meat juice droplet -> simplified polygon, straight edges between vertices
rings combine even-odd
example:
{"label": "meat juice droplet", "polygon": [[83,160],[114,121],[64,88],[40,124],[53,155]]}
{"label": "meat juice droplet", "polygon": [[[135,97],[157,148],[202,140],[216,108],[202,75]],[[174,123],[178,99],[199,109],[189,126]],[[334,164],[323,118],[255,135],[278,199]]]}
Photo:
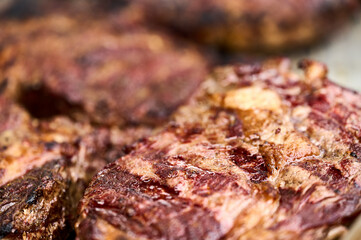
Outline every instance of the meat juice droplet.
{"label": "meat juice droplet", "polygon": [[151,179],[147,177],[142,176],[140,179],[142,180],[140,181],[144,181],[142,182],[147,183],[151,181]]}

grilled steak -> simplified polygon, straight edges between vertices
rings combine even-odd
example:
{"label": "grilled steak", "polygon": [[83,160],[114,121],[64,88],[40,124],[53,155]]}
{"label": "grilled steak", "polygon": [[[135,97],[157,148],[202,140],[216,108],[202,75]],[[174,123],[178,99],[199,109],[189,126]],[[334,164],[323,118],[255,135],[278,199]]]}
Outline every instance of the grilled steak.
{"label": "grilled steak", "polygon": [[199,41],[212,44],[220,45],[232,50],[237,50],[268,51],[272,52],[292,49],[296,47],[306,46],[316,41],[326,37],[348,20],[358,7],[358,0],[309,0],[305,1],[289,0],[280,2],[276,0],[255,0],[251,1],[243,0],[239,1],[233,0],[218,1],[216,0],[200,0],[196,1],[190,0],[138,0],[149,14],[150,19],[155,19],[162,23],[177,29],[190,37],[196,38]]}
{"label": "grilled steak", "polygon": [[305,73],[303,77],[289,70],[288,60],[277,60],[256,65],[242,65],[220,68],[203,84],[196,97],[191,103],[179,109],[172,120],[163,131],[136,144],[133,151],[108,166],[94,177],[81,202],[80,209],[80,218],[77,224],[77,239],[280,239],[318,239],[333,238],[345,231],[347,223],[361,211],[361,146],[360,142],[361,98],[359,94],[339,86],[328,80],[326,67],[320,63],[305,60],[301,65]]}
{"label": "grilled steak", "polygon": [[149,29],[143,25],[141,12],[134,8],[128,8],[121,13],[107,16],[103,15],[96,19],[92,16],[81,14],[76,17],[71,17],[66,14],[50,14],[46,16],[22,21],[3,21],[0,33],[0,81],[7,81],[10,91],[6,94],[18,97],[20,102],[37,118],[47,118],[57,115],[68,115],[76,119],[88,117],[97,124],[114,125],[145,124],[156,125],[165,120],[177,107],[185,102],[190,97],[204,77],[205,71],[205,62],[195,49],[182,42],[173,41],[172,37],[162,32]]}
{"label": "grilled steak", "polygon": [[76,219],[76,207],[85,187],[95,173],[111,162],[130,151],[129,145],[138,139],[151,135],[154,131],[153,127],[166,120],[177,107],[187,101],[199,85],[205,72],[206,64],[196,50],[184,43],[176,41],[165,33],[145,28],[141,12],[134,8],[129,8],[124,12],[113,15],[103,15],[102,11],[95,13],[102,21],[81,11],[75,18],[65,7],[47,14],[26,20],[3,20],[0,32],[0,217],[0,238],[20,239],[63,239],[67,237]]}
{"label": "grilled steak", "polygon": [[122,147],[134,140],[137,136],[146,134],[142,128],[130,129],[121,132],[117,129],[94,128],[86,124],[74,123],[63,117],[41,122],[34,120],[21,108],[9,100],[0,97],[0,238],[21,239],[63,239],[69,234],[69,230],[76,219],[76,207],[85,187],[95,172],[104,167],[106,163],[115,160],[128,151]]}

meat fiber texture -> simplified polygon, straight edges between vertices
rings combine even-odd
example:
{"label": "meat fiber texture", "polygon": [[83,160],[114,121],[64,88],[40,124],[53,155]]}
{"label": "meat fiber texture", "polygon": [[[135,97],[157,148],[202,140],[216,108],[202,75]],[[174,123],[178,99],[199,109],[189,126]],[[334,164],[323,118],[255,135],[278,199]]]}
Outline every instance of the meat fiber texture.
{"label": "meat fiber texture", "polygon": [[134,141],[152,134],[158,126],[168,118],[178,106],[187,102],[204,78],[206,63],[194,47],[175,39],[164,32],[148,28],[142,20],[142,13],[134,7],[110,15],[96,10],[90,15],[85,10],[73,15],[75,10],[63,8],[57,9],[50,5],[52,10],[27,19],[2,19],[0,34],[0,238],[19,239],[65,239],[70,233],[76,218],[76,208],[85,188],[94,174],[100,170],[108,163],[129,152]]}
{"label": "meat fiber texture", "polygon": [[203,83],[196,96],[189,104],[180,108],[163,131],[136,144],[131,152],[108,166],[94,177],[81,202],[79,219],[76,230],[78,239],[235,239],[243,240],[264,239],[333,239],[345,232],[349,223],[361,211],[361,146],[360,142],[361,96],[355,92],[341,87],[327,79],[327,69],[322,63],[304,60],[299,66],[305,71],[303,75],[290,70],[288,59],[281,59],[253,65],[238,65],[219,68]]}
{"label": "meat fiber texture", "polygon": [[96,128],[84,123],[75,123],[65,117],[58,117],[52,120],[42,121],[31,118],[26,111],[10,100],[0,96],[0,238],[13,239],[64,239],[70,232],[76,219],[76,208],[86,186],[93,175],[108,163],[113,161],[126,153],[127,148],[122,147],[136,139],[139,129],[129,129],[125,131],[100,127]]}

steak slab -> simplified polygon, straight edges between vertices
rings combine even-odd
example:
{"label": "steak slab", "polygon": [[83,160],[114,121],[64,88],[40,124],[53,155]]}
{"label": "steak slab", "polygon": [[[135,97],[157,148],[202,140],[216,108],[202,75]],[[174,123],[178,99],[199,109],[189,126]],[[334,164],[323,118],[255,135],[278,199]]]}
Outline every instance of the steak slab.
{"label": "steak slab", "polygon": [[305,60],[299,65],[304,71],[303,76],[290,70],[288,60],[282,59],[251,65],[241,65],[218,68],[203,84],[190,104],[180,108],[163,131],[136,144],[132,151],[109,165],[94,177],[81,202],[80,215],[77,225],[77,239],[241,239],[332,239],[347,231],[347,225],[361,210],[361,147],[360,142],[361,96],[357,93],[339,86],[328,80],[326,67],[321,63]]}

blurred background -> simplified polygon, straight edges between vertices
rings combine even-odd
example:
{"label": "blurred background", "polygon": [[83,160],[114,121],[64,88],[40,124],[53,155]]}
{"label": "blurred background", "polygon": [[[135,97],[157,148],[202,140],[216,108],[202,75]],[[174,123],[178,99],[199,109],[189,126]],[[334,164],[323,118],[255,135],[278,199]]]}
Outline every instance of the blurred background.
{"label": "blurred background", "polygon": [[[352,5],[352,11],[347,10],[341,18],[348,18],[341,24],[337,24],[337,17],[335,16],[335,20],[328,18],[326,23],[322,25],[316,31],[322,32],[322,29],[326,29],[331,32],[323,33],[316,37],[316,41],[307,42],[307,38],[302,45],[302,37],[300,38],[301,44],[288,44],[287,40],[282,45],[290,45],[290,47],[263,47],[264,43],[258,43],[257,51],[254,51],[254,46],[250,47],[251,51],[248,51],[247,46],[239,49],[225,49],[222,45],[221,47],[212,45],[204,44],[203,40],[199,41],[196,39],[200,49],[210,58],[212,58],[211,65],[228,64],[238,62],[256,61],[271,57],[282,56],[290,57],[295,62],[304,58],[312,58],[326,63],[329,69],[329,77],[334,81],[346,87],[361,91],[361,19],[355,6]],[[0,16],[3,21],[7,19],[27,19],[36,17],[53,12],[60,12],[65,11],[74,14],[82,13],[91,14],[100,12],[105,13],[114,13],[119,9],[124,8],[132,2],[144,4],[147,9],[150,22],[154,19],[155,23],[172,22],[169,25],[165,24],[170,30],[182,37],[188,37],[194,34],[193,30],[199,31],[201,24],[219,27],[219,21],[222,17],[222,12],[213,11],[216,7],[212,6],[211,10],[202,15],[201,21],[197,22],[198,14],[204,12],[196,12],[200,10],[193,6],[192,12],[182,10],[186,5],[187,1],[164,1],[160,0],[154,1],[154,4],[149,4],[150,0],[137,0],[133,1],[121,0],[106,0],[102,1],[96,0],[68,0],[62,1],[30,0],[0,0]],[[176,15],[176,13],[172,12],[175,7],[184,20],[173,25],[171,14]],[[324,9],[330,8],[332,4],[337,5],[337,2],[344,2],[351,5],[355,3],[351,1],[323,0],[329,4]],[[317,4],[322,1],[311,0],[304,2],[317,8]],[[179,4],[176,6],[165,6],[171,3]],[[208,1],[198,1],[206,6]],[[232,0],[228,0],[223,3],[232,3]],[[325,12],[328,10],[319,9],[319,12]],[[335,5],[332,13],[330,14],[335,15]],[[291,21],[289,28],[294,27]],[[279,9],[271,9],[271,11],[279,11]],[[231,21],[227,18],[223,24],[226,25],[226,20]],[[247,17],[251,19],[252,15]],[[252,35],[249,40],[252,41]],[[156,5],[154,9],[152,5]]]}
{"label": "blurred background", "polygon": [[327,64],[329,71],[329,77],[334,81],[346,87],[360,91],[361,91],[361,17],[355,17],[351,23],[351,24],[342,29],[332,38],[327,41],[322,45],[306,50],[302,53],[293,55],[293,59],[296,60],[304,58],[310,58],[321,61]]}

